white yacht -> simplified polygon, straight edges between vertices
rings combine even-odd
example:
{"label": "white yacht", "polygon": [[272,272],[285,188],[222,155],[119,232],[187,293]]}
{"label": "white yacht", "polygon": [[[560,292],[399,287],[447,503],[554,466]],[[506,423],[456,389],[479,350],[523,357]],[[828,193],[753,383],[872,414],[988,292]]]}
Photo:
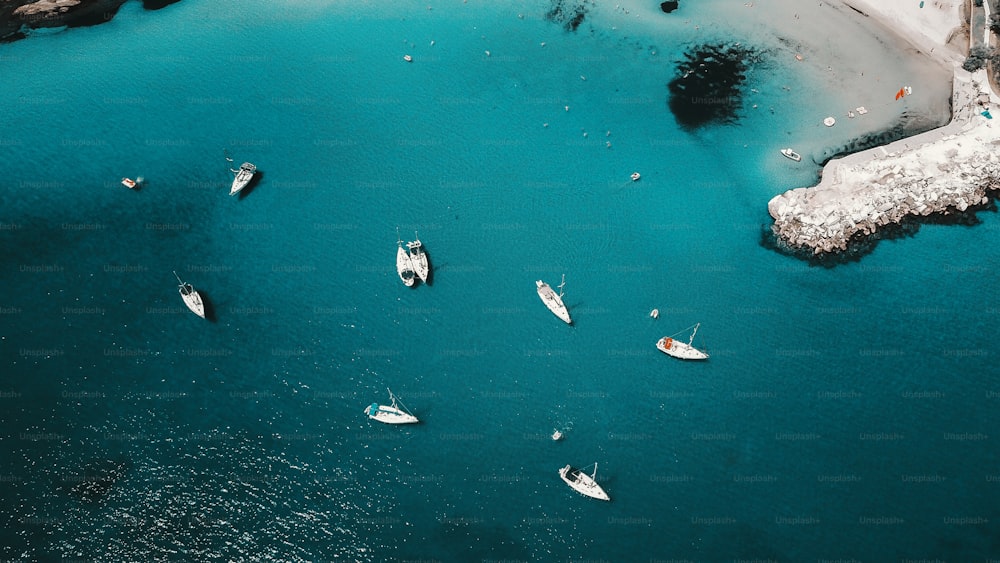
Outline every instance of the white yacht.
{"label": "white yacht", "polygon": [[606,501],[610,501],[610,497],[597,483],[595,479],[596,477],[597,464],[595,462],[593,474],[589,475],[580,469],[576,469],[568,465],[559,470],[559,474],[563,481],[576,491],[586,496],[597,499]]}
{"label": "white yacht", "polygon": [[412,287],[415,283],[416,278],[414,268],[409,255],[402,245],[402,240],[397,240],[398,245],[396,261],[396,266],[397,272],[402,282],[408,287]]}
{"label": "white yacht", "polygon": [[423,248],[422,243],[415,232],[415,240],[407,243],[407,248],[409,251],[409,258],[415,274],[422,281],[426,283],[430,272],[428,258]]}
{"label": "white yacht", "polygon": [[391,405],[387,406],[374,403],[365,408],[365,413],[371,419],[388,424],[410,424],[420,422],[417,418],[404,408],[406,407],[401,408],[397,403],[397,397],[389,390],[388,390],[391,401]]}
{"label": "white yacht", "polygon": [[785,148],[780,151],[782,155],[796,162],[801,161],[801,156],[791,148]]}
{"label": "white yacht", "polygon": [[179,283],[178,290],[186,306],[193,312],[201,318],[205,318],[205,311],[204,304],[200,295],[191,284],[182,281],[174,271],[175,276]]}
{"label": "white yacht", "polygon": [[537,292],[542,301],[552,313],[568,324],[573,324],[568,310],[562,300],[563,292],[563,288],[565,284],[565,277],[563,274],[562,283],[558,286],[561,292],[557,295],[548,284],[541,280],[536,280]]}
{"label": "white yacht", "polygon": [[687,344],[676,340],[672,337],[663,337],[657,342],[656,347],[661,351],[669,355],[680,359],[693,360],[702,360],[707,359],[709,355],[693,346],[693,341],[699,327],[700,323],[693,326],[693,331]]}
{"label": "white yacht", "polygon": [[247,186],[252,179],[256,171],[256,167],[253,163],[245,162],[240,166],[239,170],[231,170],[235,175],[231,188],[230,193],[231,196],[238,194],[243,189]]}

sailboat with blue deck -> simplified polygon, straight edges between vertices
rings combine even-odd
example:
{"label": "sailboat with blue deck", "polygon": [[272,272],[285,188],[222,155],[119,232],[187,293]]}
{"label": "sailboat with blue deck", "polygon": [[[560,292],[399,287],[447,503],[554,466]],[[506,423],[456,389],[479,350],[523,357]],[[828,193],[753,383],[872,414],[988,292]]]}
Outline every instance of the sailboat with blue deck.
{"label": "sailboat with blue deck", "polygon": [[365,408],[365,413],[371,419],[388,424],[410,424],[420,422],[417,418],[398,402],[397,398],[391,391],[387,389],[391,400],[391,405],[387,406],[374,403]]}

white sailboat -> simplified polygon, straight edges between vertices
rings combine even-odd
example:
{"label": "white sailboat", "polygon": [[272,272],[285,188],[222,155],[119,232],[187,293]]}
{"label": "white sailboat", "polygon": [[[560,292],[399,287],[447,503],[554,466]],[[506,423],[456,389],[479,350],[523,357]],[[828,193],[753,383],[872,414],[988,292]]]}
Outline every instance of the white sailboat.
{"label": "white sailboat", "polygon": [[[249,162],[244,162],[238,170],[229,169],[235,176],[231,186],[230,195],[233,196],[237,194],[247,186],[252,179],[256,171],[256,166]],[[229,156],[227,150],[226,155],[226,160],[231,163],[235,161]]]}
{"label": "white sailboat", "polygon": [[391,400],[391,405],[387,406],[374,403],[365,408],[365,413],[371,419],[388,424],[410,424],[419,422],[419,420],[404,407],[400,408],[397,402],[397,398],[391,391],[387,389]]}
{"label": "white sailboat", "polygon": [[563,481],[572,488],[583,495],[593,498],[606,501],[610,501],[610,497],[596,481],[597,462],[595,463],[593,474],[589,475],[580,469],[572,468],[569,464],[559,470],[559,474]]}
{"label": "white sailboat", "polygon": [[193,312],[201,318],[205,318],[205,311],[204,304],[200,295],[191,284],[182,281],[174,270],[175,275],[179,283],[178,290],[186,306]]}
{"label": "white sailboat", "polygon": [[565,284],[565,277],[563,274],[562,283],[558,286],[560,291],[557,295],[548,284],[541,280],[536,280],[537,292],[542,301],[552,313],[568,324],[573,324],[568,310],[562,300],[563,294],[563,288]]}
{"label": "white sailboat", "polygon": [[397,238],[398,250],[397,248],[396,266],[397,272],[402,282],[408,287],[412,287],[416,279],[414,268],[410,256],[403,247],[401,239]]}
{"label": "white sailboat", "polygon": [[409,251],[409,257],[415,274],[426,284],[429,274],[429,264],[427,256],[416,232],[415,233],[415,240],[408,242],[406,246]]}
{"label": "white sailboat", "polygon": [[[663,337],[657,342],[656,347],[661,351],[669,355],[680,359],[695,360],[703,360],[709,357],[707,353],[698,349],[693,346],[693,341],[699,327],[700,323],[688,328],[693,328],[689,341],[686,343],[675,340],[674,337]],[[676,334],[680,334],[688,329],[685,329]]]}
{"label": "white sailboat", "polygon": [[239,170],[230,170],[236,174],[231,187],[230,194],[232,196],[237,194],[249,184],[253,177],[256,171],[256,167],[253,163],[245,162],[240,166]]}

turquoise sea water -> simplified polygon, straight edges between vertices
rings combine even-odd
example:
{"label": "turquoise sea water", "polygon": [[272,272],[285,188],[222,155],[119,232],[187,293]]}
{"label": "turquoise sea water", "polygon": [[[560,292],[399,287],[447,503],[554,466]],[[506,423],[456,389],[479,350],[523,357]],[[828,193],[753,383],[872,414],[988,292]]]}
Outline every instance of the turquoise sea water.
{"label": "turquoise sea water", "polygon": [[[983,559],[1000,556],[995,524],[1000,476],[995,445],[997,298],[996,214],[983,211],[976,226],[924,225],[912,236],[882,242],[856,262],[816,267],[761,244],[770,196],[816,181],[815,161],[866,131],[860,119],[822,128],[827,108],[858,104],[820,69],[794,67],[793,51],[751,24],[727,26],[721,2],[690,7],[682,19],[594,6],[576,34],[544,18],[549,4],[296,4],[231,6],[182,2],[152,14],[129,2],[110,23],[4,44],[0,53],[0,152],[6,165],[0,185],[2,404],[0,498],[6,508],[1,543],[4,560],[568,560],[645,561]],[[705,40],[732,40],[736,29],[769,54],[751,74],[740,124],[682,133],[666,108],[666,86],[686,46]],[[397,227],[404,238],[419,230],[434,268],[432,284],[405,289],[393,269]],[[655,340],[699,322],[709,362],[683,364],[656,351]],[[559,467],[597,462],[609,505],[581,497],[558,480]],[[362,408],[385,397],[389,386],[423,423],[399,429],[367,421]],[[536,278],[556,284],[563,273],[574,326],[566,326],[544,309],[533,290]],[[229,197],[226,151],[261,168],[260,181],[242,198]],[[177,294],[173,270],[207,297],[215,318],[208,323],[187,312]],[[940,116],[940,99],[927,94],[909,109]],[[776,152],[790,143],[810,158],[795,166]],[[117,183],[124,176],[145,176],[146,187],[133,193]],[[905,58],[898,73],[928,64]],[[921,91],[940,92],[941,79]]]}

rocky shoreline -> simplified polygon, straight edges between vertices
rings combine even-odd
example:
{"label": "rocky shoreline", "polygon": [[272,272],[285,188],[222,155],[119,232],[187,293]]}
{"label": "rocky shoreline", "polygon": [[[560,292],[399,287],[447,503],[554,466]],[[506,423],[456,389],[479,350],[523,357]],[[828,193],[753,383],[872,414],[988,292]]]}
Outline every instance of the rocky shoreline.
{"label": "rocky shoreline", "polygon": [[1000,123],[995,124],[981,113],[995,107],[984,73],[972,75],[957,69],[954,83],[953,106],[955,111],[951,123],[939,129],[840,159],[831,160],[825,167],[819,186],[794,189],[774,197],[768,204],[769,213],[774,219],[772,230],[781,244],[795,251],[805,251],[817,255],[848,251],[852,242],[865,239],[884,227],[937,214],[946,215],[965,212],[987,206],[1000,189],[1000,158],[996,153],[1000,140]]}
{"label": "rocky shoreline", "polygon": [[[113,18],[125,0],[0,0],[0,42],[10,42],[26,37],[26,31],[31,29],[65,27],[77,27],[95,25],[106,22]],[[157,10],[178,0],[143,0],[143,7],[148,10]]]}

